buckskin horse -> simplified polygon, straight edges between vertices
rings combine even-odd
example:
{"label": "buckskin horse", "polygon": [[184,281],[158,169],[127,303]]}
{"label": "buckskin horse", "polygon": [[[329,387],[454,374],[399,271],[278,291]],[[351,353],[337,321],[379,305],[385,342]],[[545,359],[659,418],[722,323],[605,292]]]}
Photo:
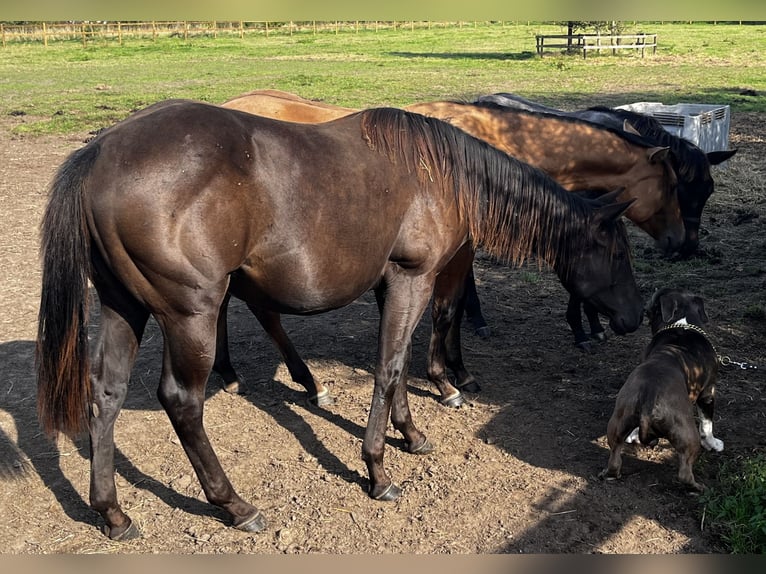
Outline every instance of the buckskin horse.
{"label": "buckskin horse", "polygon": [[[676,178],[668,158],[668,149],[650,143],[633,133],[603,128],[588,122],[536,113],[525,113],[491,104],[474,104],[450,102],[434,102],[410,105],[406,109],[447,121],[519,159],[543,169],[566,188],[596,195],[623,188],[620,198],[636,200],[625,214],[657,241],[664,251],[676,249],[684,239],[684,229],[675,188]],[[353,113],[352,109],[304,99],[297,95],[276,90],[256,90],[225,101],[223,107],[291,121],[311,123],[326,121],[329,114],[340,117]],[[464,402],[462,390],[479,391],[479,385],[464,365],[459,341],[446,366],[439,354],[429,353],[428,378],[438,389],[442,405],[458,406]],[[318,394],[309,393],[309,400],[321,405],[331,401],[328,387],[315,380],[286,335],[277,316],[260,315],[259,320],[275,342],[293,380],[307,389],[318,389]],[[595,317],[589,336],[583,329],[580,307],[583,302],[571,293],[566,314],[577,347],[591,351],[590,339],[605,338],[605,333],[594,310],[588,309]],[[226,390],[238,389],[240,379],[232,364],[228,350],[226,316],[224,311],[219,326],[219,342],[214,370],[222,377]],[[471,273],[463,290],[468,294],[464,306],[478,300]],[[459,326],[462,310],[455,317],[458,327],[450,332],[459,339]],[[454,385],[446,376],[447,367],[456,375]],[[479,303],[473,303],[475,314]]]}
{"label": "buckskin horse", "polygon": [[[693,143],[669,132],[652,116],[623,109],[597,106],[571,111],[566,111],[544,105],[510,93],[497,93],[479,97],[476,102],[487,102],[511,109],[519,109],[580,119],[617,130],[624,129],[635,132],[656,145],[668,147],[671,151],[671,161],[678,178],[677,192],[679,205],[685,229],[685,239],[677,251],[681,258],[687,258],[697,252],[699,244],[699,230],[705,205],[714,191],[714,182],[711,172],[711,166],[718,165],[729,159],[736,153],[736,149],[706,152]],[[598,337],[598,333],[603,333],[597,312],[587,305],[582,305],[593,337]],[[578,306],[568,309],[568,322],[579,324],[580,338],[586,340],[580,317],[580,310]]]}
{"label": "buckskin horse", "polygon": [[[264,515],[236,493],[214,451],[203,425],[204,391],[214,360],[218,317],[227,291],[253,308],[271,313],[314,314],[345,306],[373,288],[381,313],[372,399],[361,451],[369,473],[369,496],[379,500],[396,500],[402,493],[383,468],[388,417],[411,453],[427,453],[434,447],[412,421],[405,387],[413,330],[433,295],[434,330],[445,331],[458,303],[455,295],[469,270],[474,246],[512,265],[532,258],[552,268],[566,287],[607,315],[616,333],[634,332],[642,322],[643,300],[635,282],[626,231],[621,216],[630,203],[600,203],[567,192],[550,177],[443,122],[397,109],[372,109],[322,124],[289,123],[188,100],[169,100],[150,107],[105,130],[67,158],[55,175],[41,225],[42,286],[37,339],[37,413],[46,434],[90,432],[90,503],[105,521],[104,531],[112,540],[139,536],[138,528],[118,504],[114,475],[114,423],[125,399],[130,375],[149,315],[154,315],[164,336],[162,367],[157,394],[210,502],[226,510],[235,528],[254,533],[266,527]],[[97,291],[101,319],[92,357],[88,355],[88,280]]]}

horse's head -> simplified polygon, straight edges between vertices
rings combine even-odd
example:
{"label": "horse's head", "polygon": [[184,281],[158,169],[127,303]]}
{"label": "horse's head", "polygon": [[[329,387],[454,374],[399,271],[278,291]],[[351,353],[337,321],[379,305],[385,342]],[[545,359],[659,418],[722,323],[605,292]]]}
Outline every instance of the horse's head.
{"label": "horse's head", "polygon": [[707,201],[714,191],[714,183],[710,170],[710,166],[717,165],[729,159],[735,154],[737,150],[718,151],[706,153],[690,143],[686,144],[687,153],[683,154],[683,159],[679,157],[676,169],[678,176],[678,197],[685,228],[685,240],[678,251],[682,258],[692,255],[697,249],[699,244],[699,231],[703,210]]}
{"label": "horse's head", "polygon": [[634,278],[631,253],[626,231],[621,217],[634,201],[614,203],[614,199],[623,190],[618,190],[592,201],[595,205],[587,233],[579,247],[578,256],[562,268],[557,269],[563,285],[570,293],[590,303],[602,314],[609,318],[611,329],[620,336],[635,331],[641,324],[644,308],[644,302]]}
{"label": "horse's head", "polygon": [[641,164],[642,168],[641,173],[636,172],[636,177],[623,194],[623,199],[636,198],[635,203],[626,211],[626,216],[655,240],[658,248],[667,255],[679,250],[685,242],[686,234],[678,192],[678,177],[673,166],[672,153],[668,146],[646,148],[645,152],[647,161]]}

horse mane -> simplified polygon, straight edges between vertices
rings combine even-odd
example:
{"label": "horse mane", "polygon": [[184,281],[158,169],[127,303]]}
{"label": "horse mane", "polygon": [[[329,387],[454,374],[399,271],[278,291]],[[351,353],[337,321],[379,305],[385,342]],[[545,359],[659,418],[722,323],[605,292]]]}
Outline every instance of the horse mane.
{"label": "horse mane", "polygon": [[372,148],[386,154],[393,161],[403,161],[410,172],[416,170],[421,181],[446,188],[451,180],[459,212],[467,221],[471,240],[494,257],[504,262],[520,265],[533,256],[537,257],[538,267],[544,261],[560,272],[566,272],[566,266],[582,249],[588,238],[581,230],[593,212],[593,203],[567,191],[542,171],[516,159],[444,121],[394,108],[377,108],[360,112],[363,136]]}
{"label": "horse mane", "polygon": [[624,120],[626,119],[647,139],[651,140],[656,145],[666,146],[670,148],[672,159],[677,175],[682,179],[688,182],[697,179],[705,179],[709,178],[710,167],[708,159],[704,151],[693,143],[677,136],[667,131],[660,122],[650,115],[623,109],[603,106],[592,106],[588,110],[609,114]]}

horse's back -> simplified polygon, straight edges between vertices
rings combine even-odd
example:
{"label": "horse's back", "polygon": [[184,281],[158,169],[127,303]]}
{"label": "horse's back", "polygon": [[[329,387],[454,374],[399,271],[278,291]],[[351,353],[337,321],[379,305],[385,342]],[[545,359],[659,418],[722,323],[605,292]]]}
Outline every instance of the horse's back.
{"label": "horse's back", "polygon": [[174,101],[145,110],[100,135],[89,144],[100,148],[90,176],[86,196],[94,239],[122,282],[131,285],[153,309],[163,305],[160,284],[169,282],[203,290],[236,271],[239,294],[260,299],[282,312],[316,312],[348,303],[376,283],[391,259],[414,265],[434,265],[433,245],[442,239],[412,239],[409,230],[423,225],[417,221],[427,216],[437,228],[445,218],[455,217],[436,197],[449,201],[449,197],[438,193],[425,198],[422,179],[412,170],[370,146],[363,136],[360,116],[351,116],[328,123],[312,125],[285,122],[193,101]]}
{"label": "horse's back", "polygon": [[225,108],[234,109],[261,116],[299,123],[317,123],[329,121],[354,113],[356,110],[305,99],[292,93],[275,90],[257,90],[231,99],[220,105]]}

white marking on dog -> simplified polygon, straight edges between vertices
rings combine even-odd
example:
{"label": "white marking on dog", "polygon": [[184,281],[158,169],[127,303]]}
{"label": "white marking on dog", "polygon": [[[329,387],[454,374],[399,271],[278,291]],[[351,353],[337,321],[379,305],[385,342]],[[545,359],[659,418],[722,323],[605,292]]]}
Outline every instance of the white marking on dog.
{"label": "white marking on dog", "polygon": [[705,418],[704,415],[700,414],[699,433],[700,431],[701,442],[702,446],[708,450],[713,450],[716,452],[720,452],[724,450],[724,445],[723,441],[713,436],[713,424],[712,420]]}
{"label": "white marking on dog", "polygon": [[639,429],[637,426],[626,438],[624,442],[630,444],[641,444],[639,438]]}

